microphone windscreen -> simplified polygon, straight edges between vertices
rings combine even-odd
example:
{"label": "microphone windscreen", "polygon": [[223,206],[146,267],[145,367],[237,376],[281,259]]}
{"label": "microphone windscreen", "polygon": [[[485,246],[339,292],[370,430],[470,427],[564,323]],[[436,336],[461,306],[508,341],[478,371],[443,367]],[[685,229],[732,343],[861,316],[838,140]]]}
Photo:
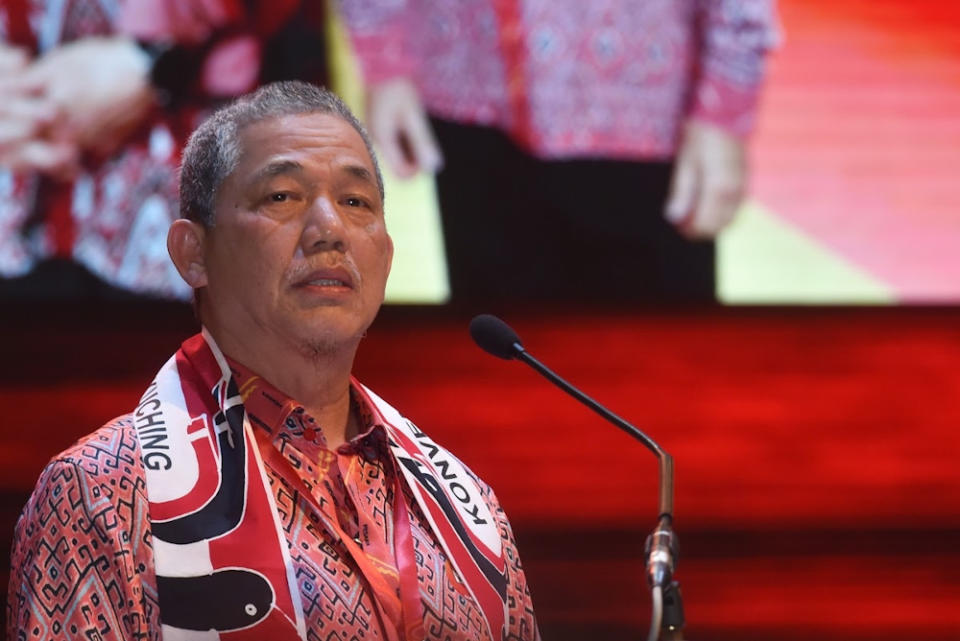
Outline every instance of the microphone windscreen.
{"label": "microphone windscreen", "polygon": [[497,317],[489,314],[481,314],[472,319],[469,326],[470,334],[479,347],[491,354],[500,358],[509,360],[514,358],[518,350],[513,345],[522,343],[516,332],[503,321]]}

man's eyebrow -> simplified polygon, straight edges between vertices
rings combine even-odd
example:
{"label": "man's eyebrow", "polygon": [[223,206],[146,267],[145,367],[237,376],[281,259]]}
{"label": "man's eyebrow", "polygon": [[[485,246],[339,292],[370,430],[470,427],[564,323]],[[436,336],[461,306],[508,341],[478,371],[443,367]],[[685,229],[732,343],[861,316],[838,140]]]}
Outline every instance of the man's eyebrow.
{"label": "man's eyebrow", "polygon": [[265,179],[279,175],[291,173],[299,173],[303,171],[303,167],[300,163],[290,160],[279,160],[270,163],[259,169],[253,176],[253,182],[258,182]]}
{"label": "man's eyebrow", "polygon": [[348,164],[343,167],[344,170],[355,177],[368,182],[377,187],[377,182],[372,173],[366,168],[361,165]]}

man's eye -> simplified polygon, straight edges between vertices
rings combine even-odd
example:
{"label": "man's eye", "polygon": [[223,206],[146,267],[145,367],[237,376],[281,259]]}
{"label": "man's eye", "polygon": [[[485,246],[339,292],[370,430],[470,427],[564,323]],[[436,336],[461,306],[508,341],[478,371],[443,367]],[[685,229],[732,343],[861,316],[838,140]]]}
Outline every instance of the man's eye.
{"label": "man's eye", "polygon": [[289,198],[289,194],[282,192],[277,192],[279,193],[274,193],[269,196],[270,201],[279,203],[286,202]]}
{"label": "man's eye", "polygon": [[351,207],[364,207],[368,206],[367,202],[363,199],[354,197],[346,198],[346,204]]}

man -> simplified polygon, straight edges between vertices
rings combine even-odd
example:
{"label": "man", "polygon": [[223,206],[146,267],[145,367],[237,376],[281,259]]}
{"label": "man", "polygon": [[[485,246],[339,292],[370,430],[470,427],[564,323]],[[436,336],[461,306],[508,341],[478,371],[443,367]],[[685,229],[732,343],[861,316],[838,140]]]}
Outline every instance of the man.
{"label": "man", "polygon": [[350,374],[356,349],[381,305],[393,247],[384,223],[382,178],[365,132],[347,108],[332,94],[301,82],[271,84],[212,115],[192,136],[184,152],[180,186],[182,218],[169,228],[168,249],[179,273],[193,289],[204,332],[186,341],[151,383],[135,411],[112,422],[55,458],[45,470],[17,526],[12,567],[9,628],[10,638],[213,639],[226,632],[229,639],[531,639],[539,637],[525,580],[508,522],[489,488]]}

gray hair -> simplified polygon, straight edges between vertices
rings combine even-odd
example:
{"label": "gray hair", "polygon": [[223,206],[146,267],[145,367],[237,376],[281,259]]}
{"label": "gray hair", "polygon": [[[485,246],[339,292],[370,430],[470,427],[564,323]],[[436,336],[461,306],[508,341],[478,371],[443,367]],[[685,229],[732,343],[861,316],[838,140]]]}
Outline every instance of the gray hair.
{"label": "gray hair", "polygon": [[274,117],[312,113],[321,113],[339,116],[353,127],[361,136],[373,163],[381,201],[385,197],[382,175],[368,135],[362,125],[340,98],[328,90],[300,81],[282,81],[266,85],[217,110],[192,133],[182,155],[179,195],[181,216],[200,223],[209,228],[214,226],[214,205],[217,192],[225,178],[235,169],[240,159],[241,147],[238,134],[245,126]]}

